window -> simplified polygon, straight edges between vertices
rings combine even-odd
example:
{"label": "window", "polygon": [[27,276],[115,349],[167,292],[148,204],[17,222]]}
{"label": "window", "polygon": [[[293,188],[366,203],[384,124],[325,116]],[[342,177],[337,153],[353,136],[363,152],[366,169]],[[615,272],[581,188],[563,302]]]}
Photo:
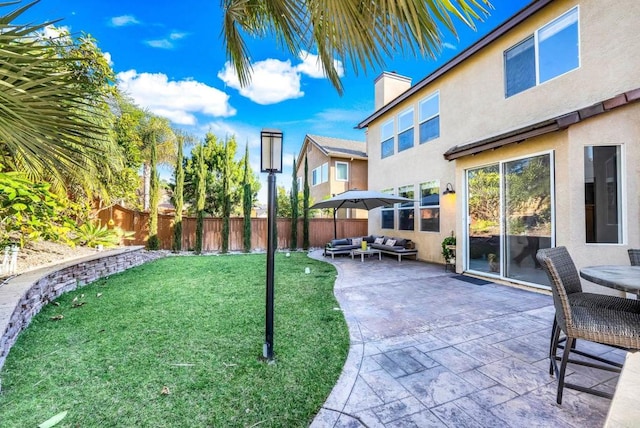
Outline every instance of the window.
{"label": "window", "polygon": [[[394,217],[394,206],[392,203],[391,205],[383,206],[381,209],[381,229],[394,229],[395,218]],[[387,189],[382,191],[382,193],[393,194],[393,189]]]}
{"label": "window", "polygon": [[506,98],[573,70],[579,67],[579,34],[578,27],[579,19],[578,8],[576,7],[569,11],[538,30],[530,37],[505,52],[505,86]]}
{"label": "window", "polygon": [[312,186],[316,186],[317,185],[328,181],[328,163],[324,163],[319,167],[315,168],[312,172]]}
{"label": "window", "polygon": [[381,158],[385,158],[390,156],[394,154],[394,124],[393,120],[392,120],[382,125],[381,132]]}
{"label": "window", "polygon": [[[400,203],[398,210],[399,226],[399,230],[414,230],[414,201],[410,202]],[[399,188],[399,196],[411,199],[414,199],[414,186],[404,186]]]}
{"label": "window", "polygon": [[299,192],[300,191],[303,189],[303,179],[302,177],[298,177],[297,180],[297,184]]}
{"label": "window", "polygon": [[620,180],[621,176],[620,165],[620,146],[587,146],[585,150],[584,164],[585,174],[585,209],[586,243],[622,243],[621,219],[621,197]]}
{"label": "window", "polygon": [[348,181],[348,169],[349,163],[345,162],[336,161],[335,165],[336,169],[336,180],[339,181]]}
{"label": "window", "polygon": [[398,152],[406,150],[413,147],[414,143],[414,130],[413,125],[414,117],[414,109],[410,107],[410,109],[398,115]]}
{"label": "window", "polygon": [[439,115],[439,93],[437,92],[425,99],[420,101],[419,106],[419,119],[420,123],[419,127],[420,139],[420,144],[422,144],[439,137],[440,136]]}
{"label": "window", "polygon": [[439,182],[436,180],[431,181],[420,184],[420,231],[433,232],[439,232],[439,213],[440,215],[439,197],[440,193],[439,188]]}

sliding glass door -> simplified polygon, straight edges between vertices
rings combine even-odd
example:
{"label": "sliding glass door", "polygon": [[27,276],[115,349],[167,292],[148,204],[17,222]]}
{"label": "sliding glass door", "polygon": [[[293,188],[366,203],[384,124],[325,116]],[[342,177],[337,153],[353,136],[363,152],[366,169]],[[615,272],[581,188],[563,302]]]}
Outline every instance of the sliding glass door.
{"label": "sliding glass door", "polygon": [[552,159],[550,154],[536,156],[498,163],[467,171],[467,213],[468,217],[467,244],[467,270],[529,283],[549,285],[546,275],[540,268],[535,256],[538,249],[551,247],[553,234]]}

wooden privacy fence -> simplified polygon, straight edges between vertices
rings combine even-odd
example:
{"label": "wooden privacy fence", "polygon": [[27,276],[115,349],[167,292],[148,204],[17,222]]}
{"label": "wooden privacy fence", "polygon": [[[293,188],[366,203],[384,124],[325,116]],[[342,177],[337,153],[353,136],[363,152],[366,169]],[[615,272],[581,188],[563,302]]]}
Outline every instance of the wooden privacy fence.
{"label": "wooden privacy fence", "polygon": [[[136,233],[134,239],[125,241],[123,245],[145,245],[149,236],[149,213],[130,210],[119,205],[99,211],[98,218],[102,224],[107,224],[112,219],[114,223],[112,227],[119,227],[126,231],[132,231]],[[309,239],[311,247],[322,247],[334,237],[334,226],[333,219],[327,218],[312,218],[309,222]],[[206,217],[203,224],[203,251],[220,251],[222,242],[222,219],[218,218]],[[368,235],[368,219],[337,219],[337,238]],[[264,250],[267,246],[267,218],[251,218],[251,244],[252,250]],[[161,249],[172,249],[174,215],[158,214],[158,236]],[[243,218],[235,217],[230,219],[229,226],[229,251],[240,251],[244,250],[243,239]],[[195,243],[196,217],[183,217],[182,249],[186,251],[193,250]],[[287,218],[277,218],[277,228],[278,248],[284,249],[290,248],[291,228],[291,220]],[[298,220],[298,238],[297,249],[302,247],[303,219]]]}

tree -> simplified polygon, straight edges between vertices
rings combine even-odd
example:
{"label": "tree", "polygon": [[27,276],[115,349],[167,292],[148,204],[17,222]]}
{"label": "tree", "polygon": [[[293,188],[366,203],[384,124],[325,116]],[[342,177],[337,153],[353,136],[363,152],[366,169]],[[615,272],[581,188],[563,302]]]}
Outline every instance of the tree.
{"label": "tree", "polygon": [[253,201],[253,195],[251,191],[251,184],[249,181],[249,155],[248,142],[245,148],[243,183],[243,243],[244,251],[248,253],[251,251],[251,216]]}
{"label": "tree", "polygon": [[309,245],[309,199],[310,195],[309,194],[308,171],[308,160],[305,154],[304,177],[304,182],[303,205],[303,249],[308,251]]}
{"label": "tree", "polygon": [[293,162],[292,181],[290,195],[291,217],[291,238],[290,249],[293,250],[297,249],[297,239],[298,235],[297,233],[299,212],[298,207],[298,185],[296,173],[296,162],[294,158]]}
{"label": "tree", "polygon": [[[6,171],[21,171],[32,181],[47,180],[59,194],[64,194],[71,184],[88,192],[101,187],[98,172],[106,174],[119,166],[121,159],[110,138],[111,116],[106,102],[113,78],[113,72],[91,38],[85,36],[76,40],[61,32],[57,37],[45,38],[37,33],[55,22],[22,25],[13,22],[38,2],[32,2],[0,16],[0,96],[2,107],[0,118],[0,162]],[[0,8],[13,7],[14,3],[0,3]]]}
{"label": "tree", "polygon": [[221,253],[228,253],[229,241],[229,231],[230,209],[231,206],[229,190],[230,192],[230,169],[229,148],[229,144],[228,140],[225,140],[224,147],[222,169],[222,194],[223,198],[222,205],[222,244]]}
{"label": "tree", "polygon": [[326,75],[339,93],[343,92],[340,76],[341,64],[350,63],[356,75],[360,69],[383,66],[385,58],[403,52],[435,58],[442,45],[439,23],[455,34],[452,15],[474,29],[474,24],[490,5],[488,0],[437,0],[375,1],[349,0],[308,0],[304,1],[282,0],[223,0],[223,36],[227,56],[235,69],[242,86],[247,86],[251,79],[250,55],[244,37],[262,38],[274,35],[280,45],[296,56],[311,46],[315,47]]}
{"label": "tree", "polygon": [[287,192],[284,186],[277,186],[276,193],[276,197],[277,215],[282,218],[291,218],[291,201],[290,196]]}
{"label": "tree", "polygon": [[158,236],[158,215],[159,189],[159,175],[157,169],[157,157],[155,133],[151,133],[150,137],[150,176],[150,200],[149,223],[149,237],[147,247],[151,250],[158,250],[160,244]]}
{"label": "tree", "polygon": [[183,155],[183,147],[185,138],[185,134],[180,132],[181,133],[176,133],[177,141],[177,154],[175,172],[175,186],[173,190],[173,203],[175,207],[172,252],[178,252],[182,250],[182,221],[183,199],[184,178]]}
{"label": "tree", "polygon": [[[243,191],[242,181],[244,176],[244,159],[235,160],[237,148],[237,144],[234,137],[228,138],[224,140],[211,133],[207,133],[203,145],[204,160],[208,169],[205,208],[205,212],[211,216],[222,217],[225,198],[229,197],[230,205],[230,212],[235,215],[241,215],[242,211]],[[188,162],[185,171],[185,200],[194,204],[197,196],[195,185],[196,181],[195,176],[197,170],[192,162]],[[252,197],[252,204],[257,198],[257,194],[260,189],[259,178],[249,169],[247,178],[251,185]],[[222,176],[226,156],[229,160],[228,166],[229,172],[228,193],[224,192]],[[225,155],[225,140],[227,145],[228,155]]]}
{"label": "tree", "polygon": [[142,145],[141,150],[143,162],[143,207],[145,211],[151,209],[150,200],[151,196],[150,191],[152,175],[151,172],[151,151],[152,141],[155,146],[156,154],[156,164],[166,164],[175,162],[175,136],[171,127],[168,119],[159,117],[145,111],[145,114],[140,122],[138,131],[141,136]]}
{"label": "tree", "polygon": [[203,244],[203,236],[204,210],[206,195],[207,166],[205,162],[203,145],[202,144],[198,147],[199,151],[194,154],[196,161],[197,168],[196,179],[197,179],[196,186],[197,195],[196,206],[197,219],[196,220],[196,233],[195,254],[202,254]]}

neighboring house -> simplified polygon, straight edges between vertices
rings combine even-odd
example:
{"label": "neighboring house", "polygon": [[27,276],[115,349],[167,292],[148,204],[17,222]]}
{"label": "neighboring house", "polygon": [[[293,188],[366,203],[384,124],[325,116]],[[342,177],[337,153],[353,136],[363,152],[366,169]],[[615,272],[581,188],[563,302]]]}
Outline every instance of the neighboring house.
{"label": "neighboring house", "polygon": [[[308,179],[310,191],[310,199],[314,202],[318,202],[340,193],[354,189],[367,190],[367,155],[365,142],[313,135],[306,135],[296,164],[299,190],[303,192],[304,178],[304,170],[305,156],[308,161]],[[337,218],[367,218],[367,211],[355,209],[340,209],[337,213]]]}
{"label": "neighboring house", "polygon": [[[357,126],[366,130],[369,160],[369,188],[411,197],[418,202],[370,212],[368,232],[410,238],[416,243],[420,259],[443,263],[441,241],[453,232],[457,239],[456,271],[546,287],[548,280],[534,258],[538,248],[566,245],[578,267],[600,264],[628,264],[627,248],[640,246],[640,98],[640,33],[635,27],[640,8],[638,0],[601,1],[537,0],[412,87],[410,79],[393,73],[383,73],[375,82],[375,111]],[[456,192],[443,194],[448,185]]]}

